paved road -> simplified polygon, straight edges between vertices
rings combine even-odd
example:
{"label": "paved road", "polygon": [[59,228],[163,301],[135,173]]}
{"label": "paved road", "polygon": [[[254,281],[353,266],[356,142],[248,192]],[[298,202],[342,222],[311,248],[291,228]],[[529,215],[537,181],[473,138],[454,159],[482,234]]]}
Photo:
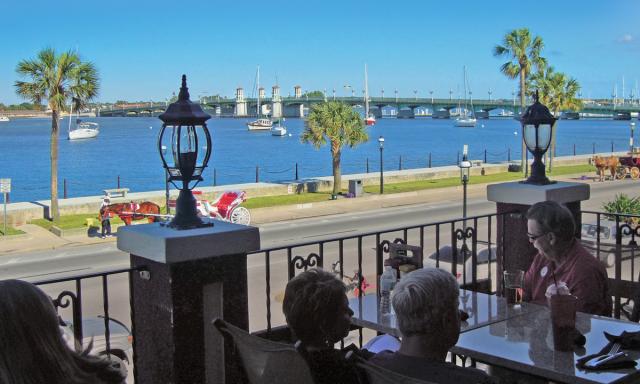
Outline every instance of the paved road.
{"label": "paved road", "polygon": [[[380,209],[370,211],[266,224],[260,226],[263,249],[294,243],[317,241],[385,229],[403,227],[448,219],[461,216],[460,194],[456,191],[448,198],[437,202]],[[39,280],[78,274],[86,274],[114,268],[125,268],[130,264],[128,255],[116,249],[115,243],[111,243],[60,248],[52,250],[15,254],[0,258],[0,277]],[[633,196],[640,194],[640,183],[627,180],[612,182],[591,184],[591,199],[583,204],[583,210],[599,210],[603,201],[609,200],[617,193],[626,193]],[[266,308],[264,292],[266,287],[263,257],[250,257],[248,261],[249,288],[251,292],[259,293],[252,300],[252,321],[256,318],[263,319]],[[111,315],[128,323],[128,287],[126,274],[109,278],[109,295]],[[273,253],[270,264],[272,268],[271,287],[274,300],[274,323],[282,322],[278,308],[286,278],[286,253]],[[101,281],[83,283],[83,313],[91,315],[101,314],[103,309]],[[469,195],[469,215],[477,215],[495,212],[495,203],[487,202],[483,188],[478,188]],[[373,239],[364,239],[365,259],[370,260],[375,246]],[[72,284],[58,284],[47,289],[51,295],[57,295],[60,290],[75,288]],[[355,255],[357,248],[355,242],[346,242],[344,254]],[[345,261],[345,275],[355,266],[355,258]],[[317,250],[317,246],[297,249],[298,255]],[[365,261],[365,275],[373,270],[373,264]],[[252,328],[264,328],[264,320],[259,320]],[[326,249],[327,253],[337,254],[337,248]],[[329,260],[338,258],[334,255]]]}

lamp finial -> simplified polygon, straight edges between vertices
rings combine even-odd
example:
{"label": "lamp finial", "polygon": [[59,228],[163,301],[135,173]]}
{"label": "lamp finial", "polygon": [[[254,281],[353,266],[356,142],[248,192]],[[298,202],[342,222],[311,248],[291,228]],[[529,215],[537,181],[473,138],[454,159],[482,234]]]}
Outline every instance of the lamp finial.
{"label": "lamp finial", "polygon": [[184,101],[189,100],[190,96],[188,90],[186,80],[186,76],[184,73],[182,76],[182,83],[178,98],[179,101]]}

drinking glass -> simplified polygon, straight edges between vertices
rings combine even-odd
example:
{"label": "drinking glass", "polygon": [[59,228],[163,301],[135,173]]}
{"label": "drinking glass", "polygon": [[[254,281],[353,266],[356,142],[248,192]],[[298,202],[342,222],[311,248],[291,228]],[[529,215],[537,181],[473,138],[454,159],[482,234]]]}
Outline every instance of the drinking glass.
{"label": "drinking glass", "polygon": [[573,350],[573,339],[575,335],[574,331],[575,327],[576,311],[577,297],[572,295],[561,295],[557,294],[552,296],[548,299],[551,315],[552,329],[553,333],[554,349],[560,351],[569,351]]}
{"label": "drinking glass", "polygon": [[508,304],[520,304],[523,299],[524,271],[520,270],[513,270],[511,271],[504,271],[504,291],[506,299]]}

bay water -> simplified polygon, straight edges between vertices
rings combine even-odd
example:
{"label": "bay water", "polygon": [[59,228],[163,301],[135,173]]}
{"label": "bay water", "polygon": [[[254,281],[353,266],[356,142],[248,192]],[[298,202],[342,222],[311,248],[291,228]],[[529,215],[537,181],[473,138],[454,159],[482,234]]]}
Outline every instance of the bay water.
{"label": "bay water", "polygon": [[[464,144],[468,144],[470,159],[485,160],[485,149],[488,163],[520,159],[520,123],[512,119],[498,119],[480,120],[475,128],[453,127],[453,120],[440,120],[428,118],[405,119],[385,118],[368,128],[369,141],[354,148],[344,147],[342,154],[342,174],[364,173],[369,163],[369,172],[379,172],[380,162],[379,135],[384,137],[383,163],[385,170],[391,170],[428,167],[430,157],[432,166],[455,164]],[[115,188],[120,178],[120,186],[138,192],[165,189],[164,172],[158,152],[157,141],[162,122],[156,117],[85,118],[100,124],[100,135],[94,139],[75,141],[67,140],[68,117],[60,121],[59,162],[59,196],[63,197],[63,186],[66,179],[68,197],[100,195],[104,189]],[[256,182],[256,172],[260,181],[277,181],[294,180],[297,162],[299,179],[331,175],[331,157],[329,144],[316,150],[312,145],[301,143],[300,136],[304,128],[304,120],[291,118],[283,122],[290,134],[277,138],[268,132],[249,132],[245,124],[251,119],[212,118],[207,122],[213,137],[213,153],[201,185],[209,186],[214,184],[214,168],[216,185]],[[49,199],[50,194],[50,119],[14,119],[9,122],[0,122],[0,178],[12,178],[11,202]],[[596,152],[611,152],[612,143],[616,152],[629,149],[630,121],[596,120],[560,120],[557,125],[557,155],[572,155],[575,149],[577,154],[591,154],[594,148]]]}

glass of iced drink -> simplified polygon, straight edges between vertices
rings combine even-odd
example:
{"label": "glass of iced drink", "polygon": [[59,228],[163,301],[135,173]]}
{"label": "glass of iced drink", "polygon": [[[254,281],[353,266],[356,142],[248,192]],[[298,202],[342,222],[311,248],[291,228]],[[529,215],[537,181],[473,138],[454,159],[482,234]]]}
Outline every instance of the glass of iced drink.
{"label": "glass of iced drink", "polygon": [[524,271],[520,270],[514,270],[510,271],[504,271],[504,294],[507,300],[507,304],[519,304],[522,302],[523,298]]}

